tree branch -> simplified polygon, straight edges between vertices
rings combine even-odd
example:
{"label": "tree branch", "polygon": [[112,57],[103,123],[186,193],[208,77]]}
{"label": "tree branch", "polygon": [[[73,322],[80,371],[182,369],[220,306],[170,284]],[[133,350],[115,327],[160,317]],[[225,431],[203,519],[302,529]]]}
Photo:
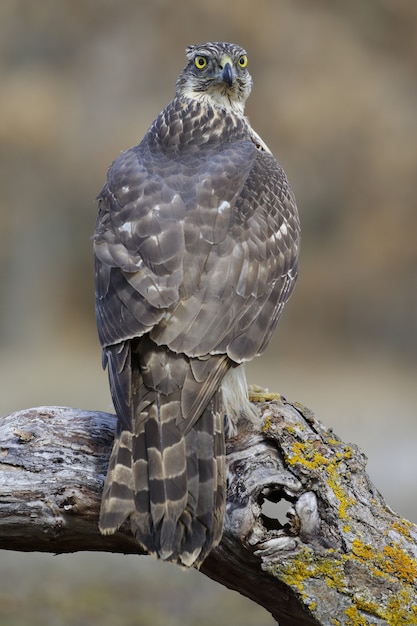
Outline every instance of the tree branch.
{"label": "tree branch", "polygon": [[[224,532],[221,544],[204,562],[201,569],[206,575],[264,606],[282,626],[295,625],[417,624],[417,527],[390,510],[365,473],[366,458],[356,446],[344,443],[318,421],[310,411],[301,405],[276,400],[257,403],[260,419],[257,425],[246,424],[235,439],[228,441],[228,498]],[[97,526],[101,494],[115,427],[115,415],[56,407],[40,407],[14,413],[0,420],[0,549],[61,553],[88,550],[141,554],[127,523],[114,536],[101,536]],[[287,517],[282,520],[263,512],[264,501],[289,503]]]}

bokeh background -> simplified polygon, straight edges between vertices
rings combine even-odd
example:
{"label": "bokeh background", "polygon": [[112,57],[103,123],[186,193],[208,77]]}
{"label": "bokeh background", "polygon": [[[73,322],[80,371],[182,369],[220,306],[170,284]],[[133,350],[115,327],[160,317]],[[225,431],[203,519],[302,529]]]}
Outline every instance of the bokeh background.
{"label": "bokeh background", "polygon": [[[1,0],[0,13],[0,415],[31,406],[54,404],[111,411],[106,375],[102,371],[94,318],[91,238],[97,213],[94,199],[104,181],[106,169],[120,151],[138,142],[153,119],[174,94],[175,78],[185,63],[184,46],[209,40],[231,40],[247,48],[254,87],[246,109],[252,123],[285,168],[296,193],[304,232],[299,282],[276,335],[265,356],[249,367],[249,379],[308,405],[345,440],[359,444],[367,454],[370,476],[393,508],[417,523],[417,340],[417,3],[413,0],[238,0],[201,2],[157,0]],[[194,572],[186,573],[148,558],[87,554],[56,556],[3,552],[0,556],[0,623],[10,626],[161,625],[215,624],[272,625],[273,621],[264,610]]]}

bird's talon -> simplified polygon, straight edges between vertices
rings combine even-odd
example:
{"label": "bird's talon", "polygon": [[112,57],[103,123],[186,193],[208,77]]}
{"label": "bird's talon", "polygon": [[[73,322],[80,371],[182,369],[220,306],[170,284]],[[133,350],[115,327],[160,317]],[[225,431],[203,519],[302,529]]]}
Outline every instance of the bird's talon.
{"label": "bird's talon", "polygon": [[286,399],[280,394],[275,392],[271,392],[267,389],[254,384],[248,387],[249,399],[250,402],[260,402],[283,401]]}

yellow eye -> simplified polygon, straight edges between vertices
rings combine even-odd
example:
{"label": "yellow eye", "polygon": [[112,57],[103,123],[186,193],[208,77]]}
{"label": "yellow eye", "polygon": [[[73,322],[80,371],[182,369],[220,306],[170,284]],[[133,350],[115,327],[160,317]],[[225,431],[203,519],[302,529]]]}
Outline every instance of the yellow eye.
{"label": "yellow eye", "polygon": [[199,55],[200,56],[196,56],[195,61],[194,60],[195,66],[199,69],[204,69],[207,65],[207,61],[206,57]]}
{"label": "yellow eye", "polygon": [[245,68],[247,65],[248,60],[246,55],[241,55],[238,60],[238,63],[241,68]]}

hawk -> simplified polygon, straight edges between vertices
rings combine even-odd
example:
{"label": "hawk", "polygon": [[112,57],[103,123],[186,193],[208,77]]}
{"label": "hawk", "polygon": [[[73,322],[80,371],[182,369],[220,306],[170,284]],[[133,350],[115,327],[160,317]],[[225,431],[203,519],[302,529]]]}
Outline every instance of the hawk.
{"label": "hawk", "polygon": [[244,106],[252,86],[245,50],[235,44],[215,42],[186,47],[187,65],[177,79],[175,97],[155,119],[140,144],[122,153],[110,166],[105,184],[98,197],[99,210],[94,239],[97,326],[118,423],[102,498],[99,526],[102,534],[114,533],[127,519],[139,544],[150,554],[189,567],[198,567],[221,539],[225,507],[225,433],[235,433],[238,419],[254,419],[247,390],[243,363],[264,352],[296,281],[300,230],[295,200],[284,171],[244,115]]}

